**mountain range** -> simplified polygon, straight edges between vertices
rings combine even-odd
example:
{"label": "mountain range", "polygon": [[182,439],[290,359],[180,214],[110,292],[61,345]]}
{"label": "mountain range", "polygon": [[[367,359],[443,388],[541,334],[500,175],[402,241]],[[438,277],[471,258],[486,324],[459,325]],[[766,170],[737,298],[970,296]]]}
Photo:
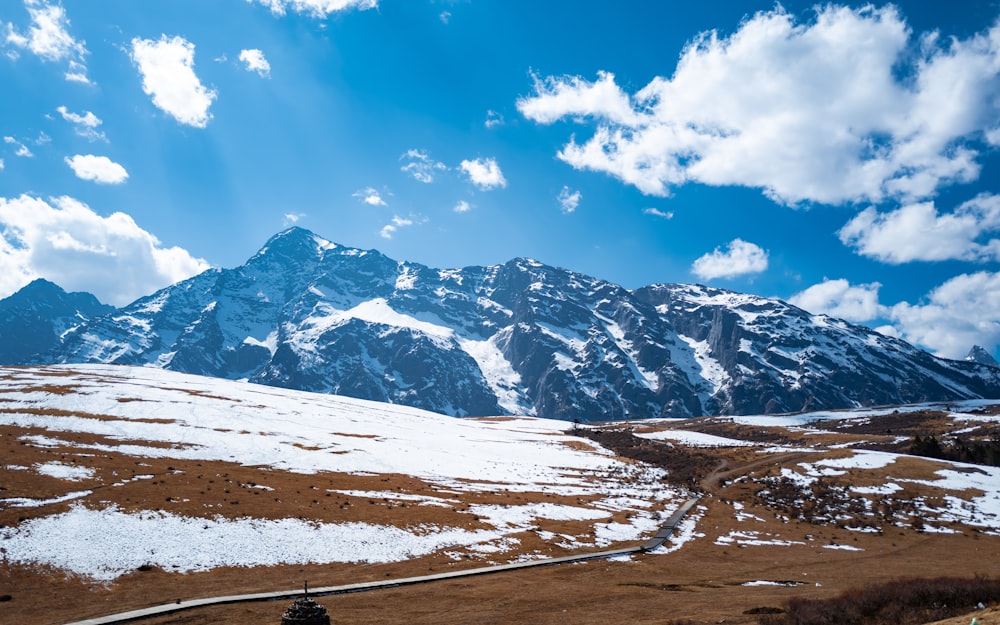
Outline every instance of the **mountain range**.
{"label": "mountain range", "polygon": [[495,266],[442,270],[388,258],[379,252],[337,245],[299,227],[280,232],[242,266],[210,270],[117,309],[101,304],[93,295],[69,292],[40,279],[0,302],[0,364],[101,363],[151,366],[183,372],[407,405],[456,416],[518,414],[582,421],[786,412],[1000,396],[1000,368],[974,349],[966,361],[939,359],[903,341],[839,319],[812,314],[782,301],[698,285],[662,284],[633,289],[521,257]]}

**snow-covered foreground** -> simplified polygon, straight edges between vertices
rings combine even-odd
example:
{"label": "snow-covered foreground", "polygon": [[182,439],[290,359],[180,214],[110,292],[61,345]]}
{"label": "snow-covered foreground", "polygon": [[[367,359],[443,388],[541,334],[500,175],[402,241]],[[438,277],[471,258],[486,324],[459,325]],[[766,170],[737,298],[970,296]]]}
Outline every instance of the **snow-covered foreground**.
{"label": "snow-covered foreground", "polygon": [[[533,528],[540,519],[589,522],[592,531],[583,536],[536,532],[556,545],[597,548],[618,541],[638,540],[655,529],[661,514],[679,505],[683,494],[662,484],[662,471],[619,461],[603,448],[566,435],[569,423],[536,419],[461,420],[400,406],[185,375],[158,369],[79,365],[75,366],[0,370],[1,426],[43,429],[45,434],[23,433],[21,442],[36,447],[66,447],[82,453],[116,453],[132,457],[228,462],[299,474],[346,473],[357,475],[399,474],[417,477],[448,496],[383,492],[367,494],[413,501],[419,505],[457,506],[463,493],[505,492],[581,498],[579,506],[551,503],[468,507],[467,513],[493,528],[472,530],[443,526],[397,527],[393,525],[254,518],[252,507],[245,518],[191,517],[160,511],[125,512],[110,500],[95,506],[94,497],[0,531],[6,559],[11,563],[44,564],[97,580],[110,581],[147,563],[180,572],[207,570],[215,567],[340,562],[392,562],[459,547],[478,554],[504,553],[519,544],[513,535]],[[31,467],[7,466],[4,471],[30,471],[72,482],[72,493],[52,499],[0,498],[0,509],[17,507],[37,510],[90,496],[90,470],[49,462]],[[625,525],[611,516],[627,510],[631,522]],[[73,440],[73,434],[95,435],[91,443]]]}

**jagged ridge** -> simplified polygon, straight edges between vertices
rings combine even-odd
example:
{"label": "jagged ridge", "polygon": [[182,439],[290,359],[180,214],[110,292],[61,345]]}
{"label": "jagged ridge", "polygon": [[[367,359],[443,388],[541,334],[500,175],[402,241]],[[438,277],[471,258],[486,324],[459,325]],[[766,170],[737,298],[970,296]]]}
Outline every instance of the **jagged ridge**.
{"label": "jagged ridge", "polygon": [[403,404],[455,415],[526,414],[580,421],[728,413],[742,414],[1000,396],[1000,370],[983,364],[938,359],[906,343],[836,319],[811,314],[783,302],[695,285],[656,285],[632,291],[602,280],[520,258],[498,266],[438,270],[335,244],[299,227],[277,234],[245,264],[234,269],[209,271],[66,330],[50,349],[15,353],[5,364],[96,362],[157,366],[173,370]]}

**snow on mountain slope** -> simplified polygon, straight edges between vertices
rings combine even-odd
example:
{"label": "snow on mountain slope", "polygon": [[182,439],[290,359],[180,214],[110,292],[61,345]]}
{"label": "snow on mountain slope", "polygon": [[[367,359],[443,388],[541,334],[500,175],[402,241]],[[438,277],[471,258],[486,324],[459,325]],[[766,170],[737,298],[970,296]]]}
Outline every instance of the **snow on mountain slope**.
{"label": "snow on mountain slope", "polygon": [[[566,422],[523,418],[484,420],[457,419],[413,408],[195,376],[157,369],[99,365],[79,365],[0,370],[0,428],[29,448],[59,451],[58,459],[31,467],[3,467],[8,471],[34,472],[68,481],[66,495],[48,498],[10,497],[0,500],[0,510],[31,510],[35,517],[0,530],[7,562],[48,564],[98,580],[110,581],[147,562],[175,571],[199,571],[221,566],[250,566],[313,562],[391,562],[450,548],[460,560],[463,553],[500,554],[519,544],[518,535],[534,528],[555,543],[600,546],[623,540],[636,540],[655,529],[662,512],[678,504],[683,493],[661,483],[662,470],[622,462],[595,444],[584,445],[565,434]],[[367,480],[372,486],[362,491],[334,489],[326,491],[363,501],[398,499],[413,502],[412,524],[261,518],[249,506],[236,516],[224,516],[208,494],[200,513],[155,509],[129,509],[117,492],[144,478],[156,482],[162,475],[109,476],[97,459],[125,458],[124,466],[146,466],[157,459],[170,461],[169,475],[206,470],[204,463],[238,464],[258,477],[241,487],[265,495],[283,474],[334,476],[333,482]],[[451,525],[430,524],[417,508],[434,509],[449,508]],[[488,501],[498,495],[529,498],[519,504],[467,504],[463,499]],[[407,476],[410,492],[387,489],[383,476]],[[568,521],[578,524],[579,532],[568,536]],[[542,530],[550,522],[561,531]],[[330,505],[327,516],[340,509]]]}
{"label": "snow on mountain slope", "polygon": [[631,291],[610,283],[528,259],[516,259],[497,266],[441,270],[331,243],[304,229],[293,228],[278,234],[241,267],[205,272],[106,315],[87,320],[62,336],[45,357],[23,362],[106,363],[155,366],[183,372],[402,404],[455,416],[517,414],[586,422],[624,419],[794,411],[1000,396],[1000,368],[978,363],[940,360],[903,342],[836,319],[811,314],[783,302],[696,285],[655,285]]}

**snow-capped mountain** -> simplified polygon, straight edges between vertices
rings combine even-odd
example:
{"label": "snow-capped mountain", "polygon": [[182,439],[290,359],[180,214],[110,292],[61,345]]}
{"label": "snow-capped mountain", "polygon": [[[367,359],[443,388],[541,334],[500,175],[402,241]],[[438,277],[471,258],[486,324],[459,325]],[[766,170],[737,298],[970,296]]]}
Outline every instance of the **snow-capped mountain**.
{"label": "snow-capped mountain", "polygon": [[965,360],[982,364],[989,365],[996,367],[1000,367],[1000,363],[987,351],[981,346],[975,344],[970,350]]}
{"label": "snow-capped mountain", "polygon": [[65,333],[91,319],[115,311],[114,307],[102,304],[97,298],[88,293],[68,293],[58,286],[44,279],[36,279],[16,293],[0,301],[0,363],[20,364],[38,360],[46,353],[56,348]]}
{"label": "snow-capped mountain", "polygon": [[497,266],[439,270],[332,243],[306,230],[293,228],[275,236],[245,264],[233,269],[207,271],[66,332],[52,352],[25,362],[96,362],[155,366],[173,370],[415,406],[453,415],[524,414],[583,421],[727,413],[740,414],[982,397],[1000,397],[1000,370],[973,362],[940,360],[899,340],[822,315],[813,315],[780,301],[692,285],[658,285],[630,291],[608,282],[521,258]]}

